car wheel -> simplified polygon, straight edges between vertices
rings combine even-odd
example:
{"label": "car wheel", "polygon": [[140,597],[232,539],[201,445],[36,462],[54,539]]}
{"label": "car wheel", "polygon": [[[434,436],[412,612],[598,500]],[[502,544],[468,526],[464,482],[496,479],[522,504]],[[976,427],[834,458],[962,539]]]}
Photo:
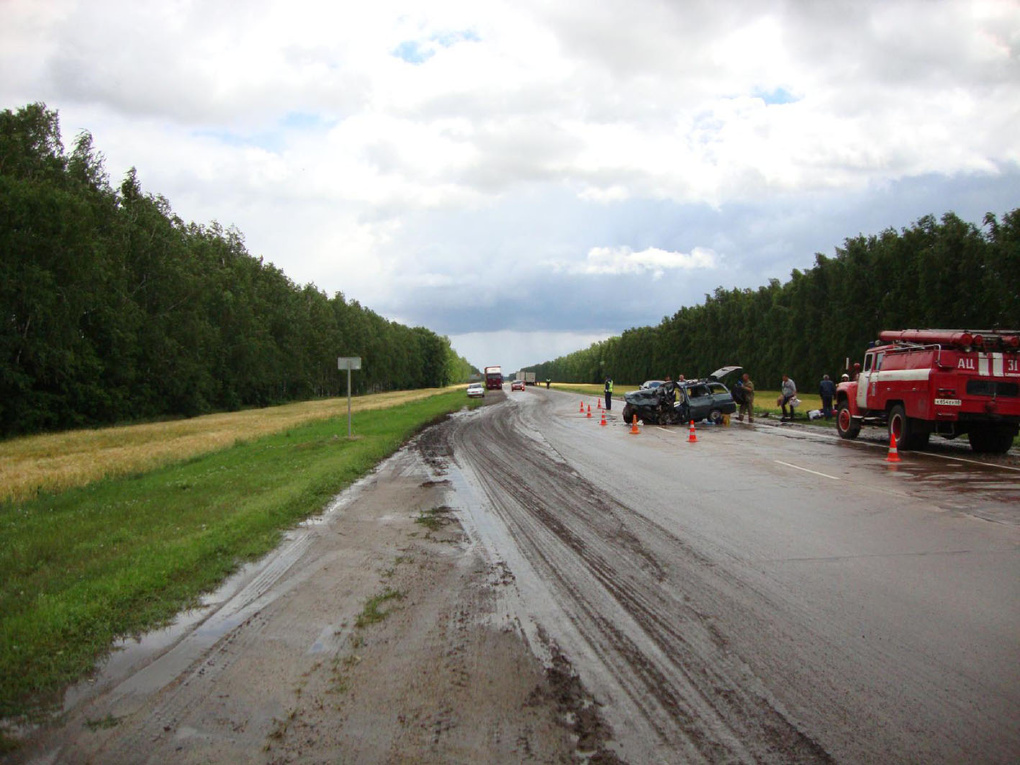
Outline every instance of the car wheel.
{"label": "car wheel", "polygon": [[713,424],[718,425],[723,422],[723,413],[718,409],[712,409],[709,414],[707,419]]}
{"label": "car wheel", "polygon": [[630,404],[626,404],[622,411],[622,416],[625,425],[631,425],[634,414],[634,408]]}

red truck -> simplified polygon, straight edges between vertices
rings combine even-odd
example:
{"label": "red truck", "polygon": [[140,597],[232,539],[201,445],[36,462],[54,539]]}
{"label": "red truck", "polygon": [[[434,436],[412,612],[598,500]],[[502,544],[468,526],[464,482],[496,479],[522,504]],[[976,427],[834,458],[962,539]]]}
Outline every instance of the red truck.
{"label": "red truck", "polygon": [[495,389],[497,390],[502,389],[503,383],[503,378],[500,366],[489,366],[484,368],[484,372],[486,389]]}
{"label": "red truck", "polygon": [[974,452],[1007,453],[1020,429],[1020,331],[925,330],[881,331],[879,341],[866,350],[863,365],[855,364],[853,378],[836,386],[837,428],[841,438],[855,439],[864,425],[886,426],[900,449],[923,449],[932,433],[951,439],[966,434]]}

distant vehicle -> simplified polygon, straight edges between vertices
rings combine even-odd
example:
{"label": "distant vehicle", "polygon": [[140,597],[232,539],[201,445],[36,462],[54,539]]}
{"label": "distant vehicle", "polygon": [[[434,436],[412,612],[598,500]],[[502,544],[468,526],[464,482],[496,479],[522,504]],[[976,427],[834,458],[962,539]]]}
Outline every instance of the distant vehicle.
{"label": "distant vehicle", "polygon": [[647,389],[653,389],[659,387],[665,382],[661,380],[647,380],[641,384],[640,389],[646,390]]}
{"label": "distant vehicle", "polygon": [[484,397],[485,393],[485,388],[481,382],[477,382],[475,383],[470,383],[467,388],[467,395],[470,397]]}
{"label": "distant vehicle", "polygon": [[518,391],[516,390],[525,391],[525,381],[521,379],[516,379],[512,382],[511,389],[513,391]]}
{"label": "distant vehicle", "polygon": [[536,385],[536,372],[521,370],[516,373],[516,379],[523,381],[527,385]]}
{"label": "distant vehicle", "polygon": [[488,366],[484,368],[485,382],[485,388],[491,390],[498,390],[502,388],[503,384],[503,378],[500,366]]}

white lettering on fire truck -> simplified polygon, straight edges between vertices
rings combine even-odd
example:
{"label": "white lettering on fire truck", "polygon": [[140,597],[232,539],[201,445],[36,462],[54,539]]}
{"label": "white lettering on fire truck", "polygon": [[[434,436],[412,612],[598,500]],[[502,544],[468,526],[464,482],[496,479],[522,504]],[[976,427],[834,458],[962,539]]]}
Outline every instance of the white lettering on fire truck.
{"label": "white lettering on fire truck", "polygon": [[960,358],[958,362],[958,368],[963,369],[972,370],[976,370],[976,364],[974,358]]}
{"label": "white lettering on fire truck", "polygon": [[991,353],[987,354],[980,354],[978,358],[979,360],[978,370],[981,375],[985,376],[989,375],[999,377],[1004,376],[1004,356],[1000,353]]}

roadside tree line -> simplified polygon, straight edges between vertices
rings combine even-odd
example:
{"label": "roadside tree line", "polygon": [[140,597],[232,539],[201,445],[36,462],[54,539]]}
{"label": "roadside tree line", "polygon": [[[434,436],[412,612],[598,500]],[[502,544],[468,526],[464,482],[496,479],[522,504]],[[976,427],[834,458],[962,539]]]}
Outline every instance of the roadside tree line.
{"label": "roadside tree line", "polygon": [[386,319],[339,292],[330,297],[313,285],[295,285],[280,269],[247,253],[242,234],[234,228],[183,222],[162,196],[143,193],[133,168],[117,190],[112,188],[90,134],[81,132],[68,155],[61,142],[58,115],[40,103],[0,113],[0,436],[134,420],[186,416],[346,393],[346,373],[337,371],[337,356],[362,356],[365,364],[353,377],[353,393],[441,386],[466,380],[475,370],[452,350],[449,340],[423,327],[407,327]]}
{"label": "roadside tree line", "polygon": [[635,384],[667,375],[704,376],[725,365],[742,365],[761,388],[778,388],[783,374],[789,374],[803,390],[812,390],[824,373],[836,379],[845,369],[846,359],[861,360],[865,346],[883,329],[928,328],[1020,329],[1020,208],[1003,215],[1002,220],[989,212],[980,228],[948,212],[939,220],[927,215],[901,232],[889,229],[880,234],[846,239],[833,258],[817,253],[814,267],[804,272],[795,269],[785,285],[774,279],[756,290],[717,288],[701,305],[682,308],[655,326],[634,328],[584,349],[528,368],[540,379],[574,382],[599,382],[609,375],[618,383]]}

